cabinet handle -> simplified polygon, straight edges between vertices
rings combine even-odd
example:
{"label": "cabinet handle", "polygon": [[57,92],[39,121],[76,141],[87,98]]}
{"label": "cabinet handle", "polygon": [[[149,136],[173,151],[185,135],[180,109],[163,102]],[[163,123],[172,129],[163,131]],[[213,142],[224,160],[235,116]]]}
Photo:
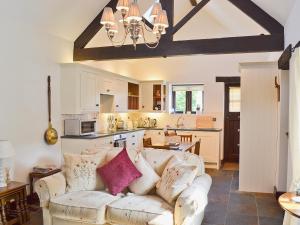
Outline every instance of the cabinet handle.
{"label": "cabinet handle", "polygon": [[146,108],[145,107],[143,104],[142,108]]}
{"label": "cabinet handle", "polygon": [[135,144],[136,143],[132,143],[133,147]]}
{"label": "cabinet handle", "polygon": [[135,138],[135,135],[132,135],[132,138]]}
{"label": "cabinet handle", "polygon": [[161,132],[158,132],[158,135],[161,135]]}
{"label": "cabinet handle", "polygon": [[99,104],[96,104],[96,107],[99,107]]}
{"label": "cabinet handle", "polygon": [[113,143],[111,140],[110,144],[114,144]]}
{"label": "cabinet handle", "polygon": [[110,89],[107,89],[107,92],[110,92]]}
{"label": "cabinet handle", "polygon": [[117,109],[119,106],[120,105],[116,105]]}

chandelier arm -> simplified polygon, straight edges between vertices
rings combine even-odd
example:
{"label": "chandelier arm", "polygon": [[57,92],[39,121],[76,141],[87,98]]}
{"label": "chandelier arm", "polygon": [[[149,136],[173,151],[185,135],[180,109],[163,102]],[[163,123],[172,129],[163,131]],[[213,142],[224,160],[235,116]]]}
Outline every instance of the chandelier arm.
{"label": "chandelier arm", "polygon": [[147,42],[147,40],[146,40],[144,31],[143,26],[141,30],[142,30],[142,35],[144,42],[145,45],[149,48],[153,49],[157,47],[158,47],[160,40],[161,39],[157,37],[157,41],[155,42]]}
{"label": "chandelier arm", "polygon": [[122,47],[124,44],[126,40],[128,34],[128,30],[124,27],[124,32],[125,30],[124,34],[124,38],[120,41],[117,41],[113,40],[113,38],[108,35],[108,32],[107,35],[108,37],[114,47]]}

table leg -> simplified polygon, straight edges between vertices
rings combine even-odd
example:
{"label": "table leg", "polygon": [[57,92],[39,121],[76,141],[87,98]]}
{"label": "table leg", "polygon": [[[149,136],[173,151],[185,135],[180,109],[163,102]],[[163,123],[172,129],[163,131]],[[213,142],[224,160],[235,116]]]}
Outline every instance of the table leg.
{"label": "table leg", "polygon": [[17,194],[16,198],[15,202],[16,200],[16,213],[20,224],[22,224],[23,219],[22,218],[22,213],[20,201],[20,194]]}
{"label": "table leg", "polygon": [[24,214],[24,221],[28,221],[29,219],[29,211],[27,201],[27,195],[26,188],[24,188],[22,194],[21,203],[23,206],[24,212],[23,210]]}
{"label": "table leg", "polygon": [[2,219],[2,223],[5,224],[7,223],[6,215],[5,208],[5,202],[2,201],[1,203],[1,207]]}

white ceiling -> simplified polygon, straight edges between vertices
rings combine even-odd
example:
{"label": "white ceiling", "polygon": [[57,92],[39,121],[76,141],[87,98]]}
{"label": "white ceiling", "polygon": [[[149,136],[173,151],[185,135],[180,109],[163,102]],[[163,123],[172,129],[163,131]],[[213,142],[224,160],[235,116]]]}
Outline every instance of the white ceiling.
{"label": "white ceiling", "polygon": [[[110,0],[41,0],[28,0],[24,1],[14,0],[10,0],[1,4],[1,13],[3,18],[21,20],[25,23],[52,34],[68,40],[74,41],[79,35],[99,12]],[[285,24],[288,14],[295,0],[252,0],[281,23]],[[176,0],[184,3],[186,7],[182,7],[181,13],[177,13],[175,17],[175,22],[190,9],[189,0]],[[220,17],[221,15],[217,14],[218,16],[214,18],[220,21],[224,21],[225,17]],[[139,0],[142,5],[144,1],[148,2],[150,0]],[[213,4],[217,4],[218,0],[212,0]],[[215,14],[210,12],[211,16]]]}

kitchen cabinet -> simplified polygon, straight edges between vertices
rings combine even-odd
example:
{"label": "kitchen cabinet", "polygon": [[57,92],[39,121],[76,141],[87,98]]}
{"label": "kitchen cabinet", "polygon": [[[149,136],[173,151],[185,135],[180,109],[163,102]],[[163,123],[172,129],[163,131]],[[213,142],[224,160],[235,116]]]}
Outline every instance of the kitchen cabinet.
{"label": "kitchen cabinet", "polygon": [[91,111],[89,112],[99,111],[100,99],[100,95],[98,91],[97,90],[97,75],[93,73],[85,71],[81,71],[81,87],[80,91],[81,103],[81,109],[84,111]]}
{"label": "kitchen cabinet", "polygon": [[100,93],[100,94],[104,94],[113,95],[115,94],[116,87],[115,86],[114,80],[111,78],[106,77],[102,75],[103,76],[99,76],[97,80],[97,88]]}
{"label": "kitchen cabinet", "polygon": [[219,169],[220,167],[220,157],[221,159],[220,153],[221,149],[220,140],[220,132],[216,132],[198,131],[177,131],[177,135],[184,134],[191,134],[192,136],[192,140],[193,142],[200,141],[200,156],[202,156],[204,160],[207,169],[208,168],[212,168]]}
{"label": "kitchen cabinet", "polygon": [[139,110],[139,97],[140,91],[139,84],[134,83],[130,82],[128,82],[128,110]]}
{"label": "kitchen cabinet", "polygon": [[88,149],[101,149],[101,147],[113,147],[113,142],[112,137],[103,137],[105,138],[89,139],[76,139],[62,138],[61,144],[62,148],[62,154],[67,153],[80,154],[83,150]]}
{"label": "kitchen cabinet", "polygon": [[163,112],[167,111],[167,87],[166,82],[162,81],[152,81],[150,82],[143,82],[140,84],[141,90],[141,103],[140,107],[141,111],[146,112]]}
{"label": "kitchen cabinet", "polygon": [[126,138],[127,144],[127,148],[131,150],[138,151],[142,149],[143,149],[143,143],[144,131],[135,131],[137,132],[132,132],[127,134],[127,140]]}
{"label": "kitchen cabinet", "polygon": [[114,111],[118,113],[125,112],[129,111],[128,110],[128,82],[124,80],[119,79],[115,79],[114,82],[115,86],[114,101]]}
{"label": "kitchen cabinet", "polygon": [[100,94],[97,89],[97,79],[98,75],[96,71],[88,67],[76,64],[62,64],[61,67],[61,114],[80,114],[92,112],[98,112],[100,104]]}

